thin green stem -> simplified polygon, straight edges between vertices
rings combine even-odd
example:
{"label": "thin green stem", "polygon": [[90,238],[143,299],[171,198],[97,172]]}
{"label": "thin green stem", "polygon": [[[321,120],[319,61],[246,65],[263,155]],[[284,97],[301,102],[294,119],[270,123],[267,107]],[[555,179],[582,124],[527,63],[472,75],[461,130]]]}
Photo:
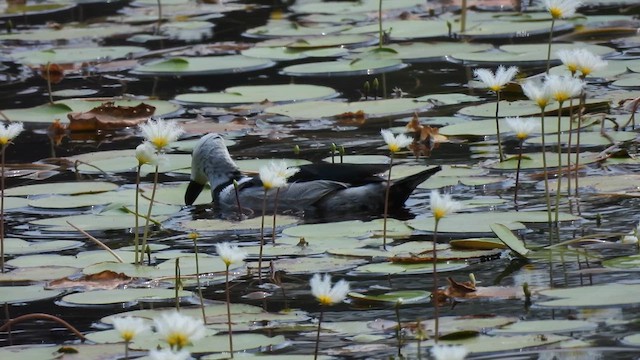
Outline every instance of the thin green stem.
{"label": "thin green stem", "polygon": [[379,0],[378,9],[378,14],[379,20],[378,18],[379,36],[379,43],[378,45],[379,49],[383,47],[384,38],[383,36],[382,17],[382,0]]}
{"label": "thin green stem", "polygon": [[555,18],[552,18],[550,31],[549,36],[548,48],[547,53],[546,73],[547,75],[549,74],[550,64],[551,49],[552,45],[553,33],[555,22]]}
{"label": "thin green stem", "polygon": [[502,148],[500,129],[499,122],[499,111],[500,95],[500,91],[495,92],[497,96],[496,107],[495,115],[496,127],[497,131],[496,132],[498,145],[499,157],[500,162],[504,161],[503,149]]}
{"label": "thin green stem", "polygon": [[320,314],[319,316],[318,327],[316,337],[316,341],[314,353],[314,360],[317,360],[319,349],[320,335],[322,320],[323,320],[324,306],[321,306]]}
{"label": "thin green stem", "polygon": [[258,267],[259,283],[262,284],[262,262],[264,242],[264,235],[265,219],[266,211],[267,193],[268,191],[265,187],[262,208],[262,215],[260,235],[260,245],[259,256]]}
{"label": "thin green stem", "polygon": [[552,245],[552,222],[551,207],[549,186],[548,175],[548,170],[546,153],[545,132],[545,107],[541,107],[541,129],[542,135],[541,139],[543,167],[543,172],[545,191],[545,197],[547,213],[548,220],[549,236],[549,245]]}
{"label": "thin green stem", "polygon": [[[147,212],[147,216],[145,220],[145,224],[143,236],[142,247],[142,251],[145,251],[147,244],[148,237],[149,233],[149,224],[151,216],[152,209],[156,193],[159,175],[159,168],[157,164],[155,167],[153,187],[152,188],[152,193],[149,204]],[[138,217],[137,213],[135,216]],[[142,263],[142,258],[141,261]]]}
{"label": "thin green stem", "polygon": [[576,137],[576,145],[575,168],[575,196],[578,197],[579,193],[579,179],[578,172],[579,174],[580,152],[580,141],[582,122],[582,115],[583,111],[581,110],[585,107],[586,95],[584,89],[581,91],[578,112],[578,131]]}
{"label": "thin green stem", "polygon": [[129,358],[129,346],[130,342],[131,341],[127,340],[125,342],[125,360],[128,360]]}
{"label": "thin green stem", "polygon": [[278,203],[280,188],[277,188],[276,191],[274,202],[274,207],[272,223],[272,246],[275,246],[276,230],[276,221],[277,213]]}
{"label": "thin green stem", "polygon": [[434,282],[432,295],[432,299],[434,306],[434,316],[435,324],[434,335],[434,339],[435,343],[438,343],[439,337],[439,315],[438,292],[438,285],[437,262],[437,253],[436,249],[437,241],[437,235],[439,220],[441,219],[437,218],[435,220],[435,225],[432,242],[433,242],[433,252],[432,256],[433,272],[433,280]]}
{"label": "thin green stem", "polygon": [[397,345],[397,351],[398,359],[402,359],[402,352],[401,354],[402,344],[401,334],[402,326],[400,316],[400,308],[401,302],[396,302],[395,307],[395,313],[397,321],[396,331]]}
{"label": "thin green stem", "polygon": [[197,237],[193,237],[194,246],[194,250],[196,267],[196,280],[199,297],[200,301],[201,309],[201,313],[203,321],[203,322],[206,326],[207,322],[205,312],[204,300],[203,296],[202,289],[200,282],[199,259],[199,255],[197,243]]}
{"label": "thin green stem", "polygon": [[135,200],[135,211],[134,216],[135,214],[134,237],[134,264],[137,265],[142,262],[142,253],[140,252],[139,243],[139,203],[140,181],[140,175],[142,164],[139,164],[137,168],[136,177]]}
{"label": "thin green stem", "polygon": [[388,207],[389,203],[389,195],[390,191],[391,175],[393,163],[393,151],[390,154],[390,160],[386,186],[385,193],[384,205],[383,228],[383,249],[386,250],[387,230]]}
{"label": "thin green stem", "polygon": [[554,220],[557,230],[559,227],[559,213],[561,190],[561,186],[563,173],[562,166],[562,155],[561,128],[561,123],[562,101],[560,101],[558,110],[557,119],[557,125],[558,129],[557,138],[558,163],[557,176],[555,207],[555,216]]}
{"label": "thin green stem", "polygon": [[523,148],[523,145],[524,139],[521,139],[519,145],[519,149],[517,166],[516,177],[516,181],[514,195],[514,202],[516,205],[516,212],[517,210],[517,201],[519,185],[519,179],[521,164]]}
{"label": "thin green stem", "polygon": [[226,265],[225,279],[226,287],[225,285],[226,297],[227,319],[228,324],[229,346],[230,357],[233,358],[233,350],[232,327],[231,318],[230,301],[230,297],[229,274],[229,264]]}
{"label": "thin green stem", "polygon": [[567,197],[571,196],[571,168],[570,164],[571,160],[572,139],[573,123],[573,97],[569,101],[569,128],[568,132],[567,151],[567,165],[568,169],[567,174]]}

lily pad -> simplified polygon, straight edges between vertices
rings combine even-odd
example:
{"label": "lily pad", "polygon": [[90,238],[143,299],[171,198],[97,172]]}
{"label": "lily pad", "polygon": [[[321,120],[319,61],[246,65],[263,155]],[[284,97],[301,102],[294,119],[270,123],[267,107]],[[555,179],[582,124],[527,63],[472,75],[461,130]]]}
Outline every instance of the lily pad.
{"label": "lily pad", "polygon": [[5,303],[14,304],[53,298],[59,295],[64,291],[60,290],[47,290],[41,285],[28,285],[26,286],[0,286],[0,303]]}
{"label": "lily pad", "polygon": [[102,47],[58,48],[43,50],[37,50],[12,53],[11,58],[16,62],[32,66],[43,65],[49,63],[62,64],[88,62],[93,62],[108,59],[117,59],[126,57],[131,54],[146,51],[146,49],[141,47],[127,46],[114,46],[110,47]]}
{"label": "lily pad", "polygon": [[290,274],[310,274],[324,272],[336,272],[351,269],[365,262],[363,260],[332,257],[309,257],[305,258],[281,259],[273,261],[273,268],[277,271],[282,270]]}
{"label": "lily pad", "polygon": [[66,250],[82,246],[84,243],[79,241],[67,240],[54,240],[32,241],[28,241],[17,238],[4,238],[4,250],[5,254],[14,255],[49,252]]}
{"label": "lily pad", "polygon": [[61,298],[62,305],[97,305],[120,304],[126,304],[130,306],[139,302],[153,302],[164,301],[174,299],[176,295],[181,298],[189,297],[193,295],[190,291],[155,288],[125,288],[127,289],[105,290],[99,290],[70,294]]}
{"label": "lily pad", "polygon": [[[421,20],[394,20],[382,22],[382,29],[389,34],[391,40],[404,40],[447,37],[449,33],[449,29],[446,20],[434,19],[436,20],[427,19]],[[354,27],[348,30],[342,32],[346,34],[358,34],[379,33],[379,23],[367,25]]]}
{"label": "lily pad", "polygon": [[328,87],[313,85],[291,84],[284,85],[241,86],[228,88],[223,92],[217,93],[190,93],[177,95],[175,100],[181,103],[191,105],[200,105],[204,104],[211,105],[227,106],[251,103],[257,103],[265,101],[274,102],[293,102],[307,100],[316,100],[332,98],[338,95],[336,91]]}
{"label": "lily pad", "polygon": [[[520,162],[520,169],[543,169],[544,165],[542,153],[527,153],[522,158]],[[516,155],[512,157],[508,157],[505,161],[487,164],[488,168],[503,170],[516,170],[518,166],[518,159]],[[584,152],[580,152],[580,164],[584,165],[596,162],[601,160],[596,153]],[[546,154],[547,168],[557,168],[559,163],[558,154],[556,153],[547,152]],[[564,152],[560,161],[562,161],[562,166],[566,166],[566,155]]]}
{"label": "lily pad", "polygon": [[[135,218],[132,214],[124,213],[118,214],[100,215],[86,214],[74,215],[44,219],[31,221],[30,224],[41,226],[39,230],[46,231],[77,231],[66,222],[69,222],[78,227],[86,231],[123,229],[135,227]],[[153,207],[153,212],[167,213],[177,213],[180,208],[173,206],[162,209],[160,204]],[[163,221],[167,219],[167,216],[153,216],[154,221]],[[140,223],[144,224],[144,219],[141,218]]]}
{"label": "lily pad", "polygon": [[39,266],[35,267],[17,268],[4,273],[0,273],[0,283],[5,282],[34,282],[39,281],[52,280],[71,276],[77,273],[79,269],[74,267],[54,266]]}
{"label": "lily pad", "polygon": [[[583,131],[580,135],[580,147],[599,146],[606,146],[621,142],[625,142],[633,140],[636,138],[636,134],[631,132],[606,132],[607,136],[600,135],[600,132],[588,131],[587,132]],[[547,135],[545,138],[545,145],[557,145],[558,141],[557,136]],[[526,140],[525,143],[532,144],[542,144],[542,137],[533,137]],[[569,134],[561,134],[560,141],[563,144],[567,144],[569,139]],[[576,144],[577,135],[572,133],[572,145]]]}
{"label": "lily pad", "polygon": [[52,104],[44,104],[30,108],[20,109],[11,109],[3,110],[4,115],[9,119],[13,121],[40,123],[50,123],[58,120],[64,124],[69,123],[67,116],[70,112],[86,112],[108,101],[113,101],[116,106],[124,106],[133,107],[143,103],[156,107],[154,114],[156,116],[165,116],[178,113],[182,109],[179,105],[160,100],[135,100],[131,99],[125,100],[113,98],[87,98],[85,99],[66,99],[57,101]]}
{"label": "lily pad", "polygon": [[353,102],[349,103],[330,101],[313,101],[273,106],[265,109],[266,113],[278,114],[298,119],[312,119],[351,116],[358,116],[359,112],[364,117],[378,117],[396,114],[402,114],[425,110],[434,106],[425,102],[418,102],[414,99],[406,98],[399,99],[390,99],[367,101]]}
{"label": "lily pad", "polygon": [[593,322],[582,320],[530,320],[526,321],[520,321],[491,331],[491,334],[512,334],[543,333],[562,333],[582,331],[590,331],[595,330],[598,326],[598,324]]}
{"label": "lily pad", "polygon": [[[438,345],[463,345],[469,352],[476,353],[496,353],[501,351],[514,350],[522,351],[522,349],[543,346],[573,339],[571,337],[551,334],[546,335],[543,337],[536,334],[530,335],[496,336],[491,336],[481,335],[464,339],[456,340],[439,340]],[[424,347],[436,345],[434,340],[429,340],[422,343]],[[412,343],[410,348],[414,347]]]}
{"label": "lily pad", "polygon": [[517,254],[525,258],[530,251],[531,250],[527,249],[523,241],[514,235],[510,229],[506,226],[502,224],[498,223],[493,223],[490,227],[503,243],[509,247],[513,251]]}
{"label": "lily pad", "polygon": [[154,61],[138,66],[131,71],[134,74],[149,76],[193,76],[240,73],[254,71],[272,67],[275,63],[269,60],[260,59],[247,57],[242,55],[228,55],[224,56],[213,56],[182,58],[174,58]]}
{"label": "lily pad", "polygon": [[[540,108],[532,101],[528,100],[506,101],[502,100],[499,106],[499,118],[520,116],[522,117],[539,116],[540,112]],[[494,101],[477,105],[473,105],[460,109],[458,113],[461,115],[475,117],[495,118],[496,103]],[[589,98],[584,102],[588,106],[608,106],[609,100]],[[552,101],[545,109],[546,114],[556,113],[558,108],[558,104]],[[557,125],[550,123],[548,127],[545,121],[545,130],[550,129],[557,129]],[[557,117],[549,115],[544,118],[550,122],[553,117],[557,121]],[[569,109],[569,103],[565,102],[562,109],[565,111]],[[578,105],[578,101],[573,101],[574,110]]]}
{"label": "lily pad", "polygon": [[[185,221],[180,223],[179,227],[184,230],[200,232],[240,232],[260,230],[262,221],[261,216],[240,221],[236,221],[217,219],[201,219]],[[294,224],[300,221],[300,219],[295,217],[280,215],[276,217],[276,226],[279,227]],[[272,225],[271,219],[265,223],[269,230],[269,233]]]}
{"label": "lily pad", "polygon": [[323,62],[309,63],[293,65],[284,68],[280,71],[283,75],[294,76],[321,76],[325,77],[340,76],[374,75],[399,70],[404,68],[408,65],[397,59],[375,59],[368,58],[364,59],[359,59],[348,61],[344,60]]}
{"label": "lily pad", "polygon": [[428,301],[431,295],[431,293],[427,291],[417,290],[408,290],[404,291],[397,291],[389,292],[377,295],[361,294],[362,293],[350,292],[348,295],[349,298],[359,303],[376,304],[384,303],[389,304],[396,304],[400,305]]}
{"label": "lily pad", "polygon": [[87,181],[85,182],[80,181],[76,182],[66,182],[56,183],[54,187],[49,184],[38,184],[28,185],[6,189],[5,191],[5,195],[12,196],[28,196],[50,194],[64,194],[68,195],[91,194],[104,192],[114,190],[118,188],[118,185],[109,182],[95,181]]}
{"label": "lily pad", "polygon": [[[390,274],[401,274],[405,275],[414,274],[429,274],[433,272],[433,265],[430,261],[426,263],[414,264],[384,263],[374,263],[360,266],[350,271],[349,274],[355,276],[382,276]],[[436,267],[438,273],[459,270],[468,266],[468,264],[461,262],[437,262]]]}
{"label": "lily pad", "polygon": [[571,288],[542,290],[538,293],[541,295],[559,299],[536,302],[535,306],[545,308],[559,308],[572,309],[584,307],[594,308],[597,307],[619,307],[636,306],[638,296],[640,296],[640,285],[636,284],[631,284],[609,283],[611,284],[575,287]]}

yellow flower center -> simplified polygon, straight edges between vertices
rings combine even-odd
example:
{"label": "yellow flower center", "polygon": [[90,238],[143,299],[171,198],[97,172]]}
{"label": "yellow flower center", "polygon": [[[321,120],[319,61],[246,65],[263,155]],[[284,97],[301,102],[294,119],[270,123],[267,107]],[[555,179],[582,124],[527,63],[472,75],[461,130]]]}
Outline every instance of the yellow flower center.
{"label": "yellow flower center", "polygon": [[122,339],[126,342],[130,342],[135,336],[135,333],[136,332],[128,330],[130,331],[123,331],[121,334]]}
{"label": "yellow flower center", "polygon": [[570,97],[568,93],[566,92],[557,92],[554,96],[556,101],[561,102],[567,101],[566,100]]}
{"label": "yellow flower center", "polygon": [[392,153],[396,153],[396,152],[400,151],[400,147],[396,144],[389,144],[389,149]]}
{"label": "yellow flower center", "polygon": [[502,88],[502,86],[498,85],[494,85],[490,87],[491,90],[495,92],[499,92]]}
{"label": "yellow flower center", "polygon": [[585,77],[592,73],[592,69],[587,67],[582,67],[579,69],[582,73],[584,77],[585,75]]}
{"label": "yellow flower center", "polygon": [[569,71],[573,74],[578,70],[578,65],[574,63],[573,63],[566,64],[566,65]]}
{"label": "yellow flower center", "polygon": [[446,215],[446,213],[444,209],[434,209],[433,212],[433,214],[436,220],[438,221]]}
{"label": "yellow flower center", "polygon": [[156,147],[156,149],[160,150],[164,148],[169,145],[169,143],[165,137],[159,137],[151,139],[150,138],[150,142]]}
{"label": "yellow flower center", "polygon": [[171,333],[171,334],[167,336],[166,341],[171,347],[176,347],[177,349],[181,349],[186,346],[189,345],[189,337],[182,333]]}
{"label": "yellow flower center", "polygon": [[562,17],[563,14],[561,9],[558,7],[553,7],[549,9],[549,11],[551,15],[554,19],[558,19]]}
{"label": "yellow flower center", "polygon": [[542,109],[543,109],[548,105],[549,101],[548,99],[538,99],[536,102],[538,106]]}
{"label": "yellow flower center", "polygon": [[523,140],[527,138],[528,134],[526,133],[520,132],[516,134],[516,136],[519,140]]}
{"label": "yellow flower center", "polygon": [[9,143],[10,139],[9,137],[3,137],[5,136],[1,137],[0,138],[0,145],[4,145],[3,146]]}
{"label": "yellow flower center", "polygon": [[318,301],[323,305],[332,305],[333,302],[331,297],[327,295],[323,295],[318,297]]}

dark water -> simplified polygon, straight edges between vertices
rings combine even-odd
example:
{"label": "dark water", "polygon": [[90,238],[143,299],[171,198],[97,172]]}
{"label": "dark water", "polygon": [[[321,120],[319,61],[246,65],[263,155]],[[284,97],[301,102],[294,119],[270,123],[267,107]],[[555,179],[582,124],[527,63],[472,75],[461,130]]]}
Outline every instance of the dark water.
{"label": "dark water", "polygon": [[[123,84],[108,77],[70,78],[54,88],[58,90],[83,86],[99,90],[98,96],[113,96],[126,94],[151,95],[163,99],[171,99],[177,94],[189,92],[194,88],[210,91],[220,91],[229,86],[294,82],[332,86],[347,100],[359,100],[364,83],[377,78],[386,85],[385,95],[389,96],[393,87],[400,87],[411,96],[448,92],[486,94],[465,88],[472,69],[455,64],[439,61],[412,65],[404,70],[383,75],[327,78],[291,78],[277,73],[283,64],[256,73],[186,78],[140,78]],[[235,158],[249,158],[271,156],[291,157],[293,145],[298,144],[302,150],[301,157],[315,161],[327,156],[329,144],[358,144],[347,148],[347,154],[383,154],[378,140],[380,129],[404,124],[407,116],[370,119],[362,124],[330,124],[317,129],[291,131],[292,137],[275,140],[258,136],[246,136],[238,139],[231,152]],[[77,141],[67,138],[53,148],[44,126],[30,126],[6,152],[10,162],[30,162],[100,150],[134,148],[140,140],[132,129],[98,134],[95,139]],[[638,222],[638,199],[600,198],[585,195],[580,198],[580,211],[585,221],[563,226],[560,239],[565,240],[589,234],[627,232]],[[462,280],[473,272],[482,285],[549,285],[549,263],[536,259],[521,269],[517,260],[500,259],[495,261],[478,262],[463,270],[446,274]],[[591,356],[575,357],[562,353],[557,358],[596,359],[637,359],[636,350],[622,348],[617,339],[637,332],[638,310],[632,309],[617,309],[613,316],[626,323],[616,326],[602,325],[596,332],[574,336],[591,341],[601,348],[592,350]],[[566,319],[586,316],[579,310],[526,309],[522,300],[497,300],[461,303],[440,309],[440,316],[491,314],[514,316],[529,319]],[[101,317],[133,308],[94,308],[88,309],[59,306],[57,302],[39,301],[27,304],[7,306],[4,313],[11,317],[36,312],[50,313],[63,318],[83,331],[90,331]],[[277,8],[287,10],[280,2],[263,1],[263,6],[249,14],[232,13],[217,21],[214,37],[208,41],[256,41],[240,37],[243,31],[265,23],[271,11]],[[637,280],[637,273],[626,273],[581,275],[574,272],[587,264],[575,261],[575,255],[567,255],[566,262],[552,264],[553,285],[561,287]],[[11,336],[4,334],[0,337],[0,344],[60,343],[74,339],[65,330],[49,323],[29,323],[18,326]],[[46,102],[46,84],[35,75],[21,83],[0,88],[0,108],[26,107]],[[433,285],[432,277],[423,275],[358,278],[336,272],[335,278],[347,278],[359,292],[381,287],[402,290],[430,290]],[[306,276],[292,276],[285,282],[287,300],[278,291],[265,303],[269,311],[280,311],[286,304],[317,314],[319,309],[309,292]],[[475,153],[468,143],[446,143],[436,149],[429,158],[416,160],[415,164],[474,164],[483,157]],[[355,309],[348,304],[341,304],[326,311],[324,321],[396,320],[394,308]],[[459,200],[485,196],[511,198],[513,189],[510,185],[501,184],[475,187],[455,186],[447,190]],[[528,208],[544,209],[541,192],[534,181],[528,180],[525,175],[521,198]],[[399,313],[403,321],[432,318],[433,307],[425,304],[403,305]],[[427,190],[418,190],[408,202],[408,217],[427,212],[429,199]],[[211,244],[225,240],[240,240],[244,243],[257,242],[257,234],[225,235],[202,239],[203,252],[212,252]],[[479,359],[552,359],[548,352],[527,352],[476,356]],[[310,341],[310,337],[295,333],[286,333],[294,344],[288,352],[310,354],[312,345],[296,341]],[[232,301],[262,305],[262,302],[243,299],[242,295],[257,290],[248,280],[233,289]],[[529,245],[545,245],[547,236],[545,227],[534,227],[523,235]],[[8,228],[16,227],[15,233],[21,233],[20,224],[34,217],[50,215],[34,213],[11,213],[8,218]],[[115,231],[96,235],[108,239],[108,245],[114,248],[128,244],[130,234]],[[224,300],[223,286],[217,285],[204,288],[204,297],[211,300]],[[426,116],[453,115],[461,106],[453,105],[422,114]],[[335,336],[322,339],[324,348],[350,344]],[[184,217],[209,216],[204,207],[183,210]],[[377,354],[354,354],[354,358],[386,358],[394,354],[393,349]],[[70,171],[51,178],[46,182],[68,181],[76,177]],[[634,249],[603,251],[608,257],[632,254]],[[152,49],[180,46],[185,43],[157,42],[150,44]],[[134,182],[134,173],[116,177],[117,182],[125,184]],[[24,185],[31,182],[20,179],[8,179],[8,186]],[[175,243],[174,247],[190,249],[190,241],[182,240]],[[416,234],[410,240],[431,240],[431,234]],[[164,176],[163,181],[187,180],[186,176]],[[74,232],[55,235],[66,238],[83,238]],[[193,118],[200,109],[190,109],[182,118]],[[506,142],[507,152],[514,151],[516,142]],[[524,68],[525,73],[537,72],[540,68]],[[120,40],[108,40],[109,45],[124,43]],[[81,15],[90,17],[94,13],[88,9]],[[36,238],[45,238],[51,235],[36,234]],[[597,216],[602,216],[602,223],[596,223]],[[592,169],[596,173],[602,173],[602,169]],[[391,337],[386,343],[395,344]],[[13,67],[10,71],[24,71]],[[498,206],[505,209],[512,205]]]}

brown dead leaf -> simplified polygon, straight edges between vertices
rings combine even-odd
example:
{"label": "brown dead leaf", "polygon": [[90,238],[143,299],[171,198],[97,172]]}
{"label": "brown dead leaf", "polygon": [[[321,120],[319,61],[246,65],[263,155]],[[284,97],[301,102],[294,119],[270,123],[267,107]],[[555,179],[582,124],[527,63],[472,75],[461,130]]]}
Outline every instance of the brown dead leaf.
{"label": "brown dead leaf", "polygon": [[432,151],[438,147],[439,143],[448,141],[447,137],[439,134],[439,128],[429,126],[420,124],[419,119],[417,114],[415,114],[406,126],[406,131],[415,133],[414,138],[414,142],[408,146],[417,158],[423,157],[429,157]]}
{"label": "brown dead leaf", "polygon": [[71,131],[84,132],[91,131],[117,129],[134,126],[145,122],[155,113],[155,107],[144,103],[138,105],[133,107],[125,106],[118,106],[111,102],[106,102],[101,105],[86,112],[72,112],[67,115],[70,121],[68,128]]}
{"label": "brown dead leaf", "polygon": [[112,271],[106,270],[99,273],[83,276],[77,279],[71,279],[67,277],[61,279],[53,280],[48,284],[47,288],[52,289],[76,288],[80,287],[86,290],[109,289],[114,289],[122,285],[129,284],[133,279],[122,273],[116,273]]}
{"label": "brown dead leaf", "polygon": [[41,66],[40,69],[40,73],[42,78],[48,81],[52,84],[58,84],[65,78],[64,69],[62,66],[57,64],[48,63]]}
{"label": "brown dead leaf", "polygon": [[362,124],[364,123],[366,119],[366,114],[361,110],[356,111],[358,112],[347,112],[337,115],[336,116],[337,120],[343,123],[347,122],[353,124],[353,123],[358,124]]}
{"label": "brown dead leaf", "polygon": [[476,291],[476,285],[470,281],[460,282],[456,282],[453,278],[449,277],[447,279],[450,285],[447,289],[444,290],[444,294],[449,297],[466,297],[468,294]]}
{"label": "brown dead leaf", "polygon": [[[193,121],[188,121],[181,124],[186,134],[202,134],[212,132],[219,133],[223,133],[242,130],[253,129],[255,125],[255,122],[243,117],[231,117],[229,121],[216,121],[212,119],[199,116]],[[219,119],[223,119],[225,117],[219,117]]]}

